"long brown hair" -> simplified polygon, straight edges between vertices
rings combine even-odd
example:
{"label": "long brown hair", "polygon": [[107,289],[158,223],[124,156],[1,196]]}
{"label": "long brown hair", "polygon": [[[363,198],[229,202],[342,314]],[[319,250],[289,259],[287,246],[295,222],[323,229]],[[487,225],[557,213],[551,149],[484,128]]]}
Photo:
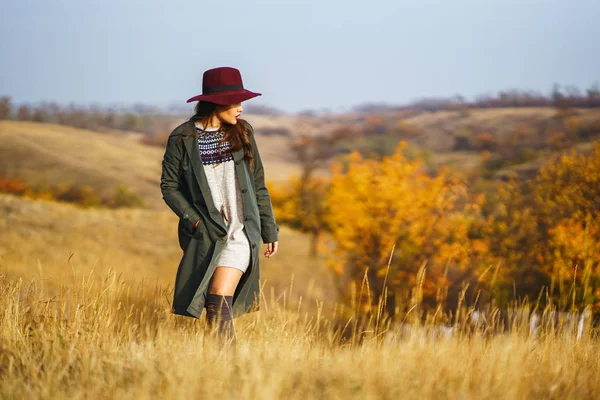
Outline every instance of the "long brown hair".
{"label": "long brown hair", "polygon": [[[234,125],[223,123],[221,129],[224,133],[223,141],[227,141],[230,143],[233,152],[237,151],[243,148],[245,156],[248,160],[250,168],[253,169],[253,160],[254,158],[251,151],[251,143],[248,137],[246,126],[242,123],[238,123]],[[202,126],[206,127],[218,111],[218,105],[214,103],[202,101],[199,101],[195,108],[195,114],[189,119],[194,123],[199,122]],[[195,130],[193,136],[198,134]]]}

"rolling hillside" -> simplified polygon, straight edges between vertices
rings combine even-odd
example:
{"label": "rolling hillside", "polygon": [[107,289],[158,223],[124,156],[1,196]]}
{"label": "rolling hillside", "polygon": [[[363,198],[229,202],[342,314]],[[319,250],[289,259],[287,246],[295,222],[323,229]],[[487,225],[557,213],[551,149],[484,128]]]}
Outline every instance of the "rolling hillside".
{"label": "rolling hillside", "polygon": [[[125,185],[141,197],[150,208],[162,210],[166,206],[162,199],[159,186],[163,148],[145,145],[140,142],[141,134],[119,132],[111,133],[101,133],[58,125],[28,122],[0,121],[0,175],[9,178],[22,180],[31,185],[46,185],[88,186],[94,189],[101,195],[110,196],[117,185]],[[279,180],[284,179],[296,171],[297,167],[285,159],[285,155],[281,148],[285,146],[285,137],[257,137],[268,178]]]}
{"label": "rolling hillside", "polygon": [[[423,112],[418,110],[404,111],[377,110],[367,113],[354,113],[329,119],[337,123],[336,127],[354,132],[350,139],[341,144],[344,151],[357,149],[364,154],[374,153],[381,155],[390,154],[398,141],[403,140],[420,152],[424,152],[430,163],[435,165],[450,164],[462,170],[474,170],[487,176],[499,176],[511,170],[532,173],[547,159],[561,152],[572,148],[584,152],[590,149],[592,143],[600,138],[600,108],[580,108],[558,109],[550,107],[511,108],[461,109],[454,111]],[[335,126],[331,121],[328,126]]]}
{"label": "rolling hillside", "polygon": [[1,121],[0,126],[0,173],[6,177],[22,180],[31,185],[55,184],[64,184],[70,186],[90,186],[103,195],[110,195],[118,184],[124,184],[140,196],[152,208],[163,207],[159,186],[162,153],[160,149],[140,144],[136,134],[105,134],[55,125],[23,122]]}
{"label": "rolling hillside", "polygon": [[[300,170],[287,149],[291,139],[301,134],[320,135],[335,129],[353,130],[358,133],[345,144],[346,151],[368,143],[390,151],[398,140],[407,140],[409,144],[429,152],[430,161],[438,165],[449,163],[464,169],[479,168],[485,150],[503,158],[503,163],[493,167],[494,173],[501,174],[510,170],[524,171],[537,169],[546,158],[571,147],[584,152],[600,135],[595,129],[600,129],[600,109],[575,109],[564,115],[554,108],[501,108],[430,112],[406,116],[401,113],[369,114],[351,113],[326,117],[244,115],[257,131],[257,140],[265,166],[267,180],[283,181]],[[159,189],[160,172],[163,147],[142,144],[142,134],[122,132],[100,133],[57,125],[10,121],[0,121],[0,175],[24,181],[31,185],[54,184],[93,187],[100,195],[109,196],[117,185],[125,185],[142,198],[151,209],[164,209]],[[567,135],[568,143],[561,143],[560,134]],[[289,135],[269,134],[278,130]],[[326,168],[316,173],[327,174]]]}
{"label": "rolling hillside", "polygon": [[[515,108],[481,109],[468,110],[466,113],[445,111],[430,113],[425,113],[405,120],[409,123],[420,128],[423,132],[416,142],[419,145],[437,152],[451,152],[454,148],[456,135],[468,130],[474,133],[481,132],[492,132],[500,139],[511,134],[521,126],[544,128],[552,121],[557,119],[557,109],[549,108]],[[583,124],[600,119],[600,109],[577,109],[576,114]]]}
{"label": "rolling hillside", "polygon": [[[128,278],[144,278],[149,282],[172,284],[181,253],[176,236],[177,219],[162,199],[159,186],[163,148],[141,144],[140,134],[122,132],[100,133],[57,125],[26,122],[0,121],[0,176],[26,181],[28,185],[51,185],[90,186],[102,194],[111,194],[117,185],[126,185],[145,200],[148,209],[85,209],[69,204],[30,199],[0,194],[0,273],[27,278],[42,275],[51,286],[76,270],[85,274],[93,270],[98,277],[112,270]],[[322,261],[308,258],[309,241],[307,236],[281,227],[280,253],[274,259],[261,261],[263,279],[268,294],[272,287],[275,294],[288,288],[294,275],[295,294],[306,299],[332,297],[324,292],[330,285],[330,276]],[[257,137],[268,177],[284,179],[297,167],[284,159],[278,149],[283,138]]]}

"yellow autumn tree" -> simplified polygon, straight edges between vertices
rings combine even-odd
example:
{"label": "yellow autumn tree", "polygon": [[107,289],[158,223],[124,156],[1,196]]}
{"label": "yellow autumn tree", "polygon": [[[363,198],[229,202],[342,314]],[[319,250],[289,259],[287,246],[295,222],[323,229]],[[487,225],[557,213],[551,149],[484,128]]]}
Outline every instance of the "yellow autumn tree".
{"label": "yellow autumn tree", "polygon": [[498,286],[493,296],[502,305],[515,298],[541,301],[542,305],[555,305],[562,309],[579,309],[593,304],[600,312],[600,224],[600,143],[587,155],[572,151],[546,163],[531,180],[524,180],[515,175],[495,189],[493,196],[488,196],[484,209],[486,220],[485,236],[489,238],[490,256],[501,262],[501,272],[498,276]]}
{"label": "yellow autumn tree", "polygon": [[290,227],[311,235],[311,255],[315,256],[318,249],[318,243],[325,228],[325,223],[324,216],[326,212],[324,199],[329,183],[327,179],[313,176],[304,179],[294,176],[284,183],[269,182],[268,185],[274,212],[277,217],[277,221]]}
{"label": "yellow autumn tree", "polygon": [[551,293],[563,307],[569,306],[579,308],[600,302],[600,236],[600,152],[600,143],[596,143],[589,155],[573,152],[562,155],[556,162],[549,163],[541,169],[535,181],[534,199],[538,217],[539,228],[547,245],[546,261],[542,267],[551,277]]}
{"label": "yellow autumn tree", "polygon": [[[335,245],[329,252],[329,264],[336,275],[340,293],[348,298],[357,287],[362,286],[364,277],[368,285],[367,307],[378,302],[384,292],[384,283],[392,305],[395,300],[407,300],[414,286],[421,286],[424,300],[434,303],[441,287],[453,284],[448,280],[463,281],[477,275],[473,260],[488,252],[485,238],[469,238],[470,231],[479,221],[479,208],[484,198],[470,201],[465,183],[442,168],[435,177],[428,174],[422,160],[418,158],[407,160],[404,155],[407,143],[401,142],[393,155],[380,160],[364,159],[357,153],[351,153],[346,172],[337,164],[333,165],[331,186],[326,198],[328,212],[325,217]],[[424,281],[420,282],[422,275],[418,272],[424,264],[426,272]],[[387,265],[393,248],[393,253],[389,270]]]}
{"label": "yellow autumn tree", "polygon": [[588,215],[583,222],[576,219],[565,219],[549,230],[550,238],[552,278],[550,286],[550,293],[559,293],[555,301],[561,309],[580,309],[588,305],[593,305],[600,300],[600,244],[600,218]]}
{"label": "yellow autumn tree", "polygon": [[527,193],[531,191],[531,183],[522,181],[517,175],[511,175],[506,182],[498,183],[491,189],[487,190],[492,193],[486,199],[484,210],[486,225],[484,234],[488,239],[490,247],[489,258],[494,260],[499,269],[495,276],[494,286],[490,294],[500,306],[505,306],[516,297],[534,299],[539,295],[541,289],[547,284],[549,277],[539,266],[545,262],[544,256],[546,244],[539,228],[539,216]]}

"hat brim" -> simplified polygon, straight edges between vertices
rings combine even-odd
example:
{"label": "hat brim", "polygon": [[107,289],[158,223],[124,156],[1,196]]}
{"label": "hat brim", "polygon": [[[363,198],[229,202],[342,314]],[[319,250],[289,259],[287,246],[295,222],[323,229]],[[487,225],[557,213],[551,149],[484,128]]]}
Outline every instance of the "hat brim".
{"label": "hat brim", "polygon": [[210,102],[221,105],[224,105],[240,103],[246,100],[263,95],[260,93],[252,92],[248,90],[244,89],[240,90],[221,92],[212,94],[200,95],[195,96],[187,100],[187,104],[194,101],[203,101]]}

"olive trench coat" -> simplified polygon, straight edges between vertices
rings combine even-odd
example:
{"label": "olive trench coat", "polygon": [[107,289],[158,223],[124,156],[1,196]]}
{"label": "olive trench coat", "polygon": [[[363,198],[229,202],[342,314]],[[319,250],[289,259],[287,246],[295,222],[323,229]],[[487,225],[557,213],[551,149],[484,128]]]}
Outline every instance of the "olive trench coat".
{"label": "olive trench coat", "polygon": [[[178,228],[179,244],[183,251],[183,256],[179,264],[176,276],[172,311],[176,314],[199,318],[202,313],[211,278],[217,266],[219,256],[224,247],[227,236],[227,228],[223,217],[214,204],[203,166],[193,121],[189,120],[173,130],[169,137],[162,163],[162,170],[160,186],[164,201],[180,219]],[[274,218],[270,196],[264,181],[264,170],[251,125],[244,120],[238,120],[246,126],[248,136],[252,145],[254,164],[251,170],[242,150],[234,152],[235,171],[241,190],[244,213],[244,230],[251,247],[251,258],[249,267],[242,276],[233,296],[232,317],[259,310],[260,299],[259,292],[259,254],[261,237],[264,243],[277,242],[279,229]],[[194,224],[200,220],[198,227],[194,230]]]}

